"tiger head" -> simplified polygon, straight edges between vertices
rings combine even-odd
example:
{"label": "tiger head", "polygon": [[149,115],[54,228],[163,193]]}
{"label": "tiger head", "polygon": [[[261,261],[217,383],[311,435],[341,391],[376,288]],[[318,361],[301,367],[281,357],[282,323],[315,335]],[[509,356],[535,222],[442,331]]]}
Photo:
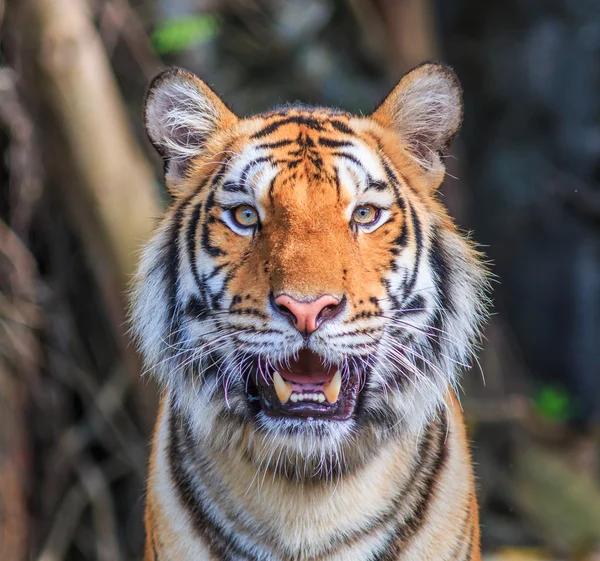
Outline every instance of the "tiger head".
{"label": "tiger head", "polygon": [[215,449],[242,448],[250,460],[295,477],[355,469],[389,438],[421,428],[444,403],[446,392],[456,383],[459,366],[469,361],[485,309],[486,275],[479,256],[467,239],[459,234],[435,194],[446,173],[441,155],[459,129],[462,117],[461,89],[454,73],[442,64],[427,63],[406,74],[377,110],[365,118],[337,110],[293,104],[247,118],[237,118],[200,79],[181,69],[168,69],[152,81],[145,101],[145,121],[149,138],[164,160],[167,186],[172,196],[171,206],[143,256],[133,289],[132,322],[144,359],[168,390],[171,401],[186,412],[198,436]]}

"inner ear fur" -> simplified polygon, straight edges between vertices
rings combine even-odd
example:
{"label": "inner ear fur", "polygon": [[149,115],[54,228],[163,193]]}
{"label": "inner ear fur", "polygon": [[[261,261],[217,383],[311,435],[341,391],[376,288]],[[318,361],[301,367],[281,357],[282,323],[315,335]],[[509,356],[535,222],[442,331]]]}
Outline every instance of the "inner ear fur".
{"label": "inner ear fur", "polygon": [[394,130],[400,137],[412,158],[426,171],[436,171],[443,167],[440,156],[447,148],[460,129],[463,113],[462,89],[457,76],[451,68],[441,63],[429,62],[417,67],[404,75],[400,81],[380,106],[372,113],[372,118],[386,128]]}
{"label": "inner ear fur", "polygon": [[152,81],[146,93],[144,104],[144,122],[149,139],[164,161],[167,183],[171,186],[176,186],[183,178],[191,159],[201,155],[212,137],[220,131],[225,130],[238,120],[235,116],[206,84],[192,73],[179,68],[169,68],[156,76]]}

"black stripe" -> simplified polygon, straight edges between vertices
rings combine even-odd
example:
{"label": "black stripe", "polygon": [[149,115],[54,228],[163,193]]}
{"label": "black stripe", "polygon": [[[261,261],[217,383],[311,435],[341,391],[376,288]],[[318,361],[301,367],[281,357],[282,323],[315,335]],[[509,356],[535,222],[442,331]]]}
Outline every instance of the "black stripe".
{"label": "black stripe", "polygon": [[[202,191],[203,188],[212,180],[211,184],[211,188],[214,188],[215,184],[221,179],[226,169],[233,158],[233,155],[229,155],[224,162],[220,162],[221,166],[219,167],[217,172],[213,175],[210,174],[204,178],[204,179],[197,187],[192,195],[191,194],[190,200]],[[230,146],[229,142],[219,153],[224,153],[230,151],[231,144]]]}
{"label": "black stripe", "polygon": [[339,171],[337,167],[338,166],[334,166],[334,179],[336,191],[336,196],[338,201],[340,200],[341,196],[341,184],[339,176]]}
{"label": "black stripe", "polygon": [[221,289],[216,292],[211,292],[208,288],[207,290],[213,310],[222,310],[222,303],[228,284],[233,276],[234,271],[229,271],[225,277]]}
{"label": "black stripe", "polygon": [[389,186],[386,182],[382,181],[374,180],[370,180],[365,190],[365,192],[370,190],[374,190],[380,192],[387,190]]}
{"label": "black stripe", "polygon": [[289,139],[283,139],[285,140],[281,140],[272,142],[268,142],[262,143],[258,145],[257,146],[258,149],[274,149],[289,145],[294,143],[296,141]]}
{"label": "black stripe", "polygon": [[415,264],[410,278],[408,284],[405,289],[406,296],[410,295],[415,286],[419,272],[422,253],[423,239],[421,223],[415,210],[410,201],[407,201],[409,212],[412,219],[413,231],[415,238]]}
{"label": "black stripe", "polygon": [[436,486],[439,474],[445,464],[447,457],[447,449],[446,442],[448,423],[446,413],[442,409],[440,422],[437,426],[437,438],[435,444],[430,453],[426,453],[426,458],[420,470],[424,475],[423,480],[414,483],[419,489],[419,495],[415,506],[410,516],[400,524],[396,528],[388,543],[387,548],[376,557],[374,561],[397,561],[402,551],[409,541],[419,530],[425,521],[429,505]]}
{"label": "black stripe", "polygon": [[[333,152],[332,155],[335,156],[346,159],[350,161],[356,165],[364,169],[364,168],[360,160],[354,156],[345,152]],[[365,173],[367,173],[366,171],[365,169]]]}
{"label": "black stripe", "polygon": [[186,306],[185,313],[189,317],[197,320],[201,320],[205,319],[210,316],[210,311],[206,305],[200,299],[193,295],[189,300]]}
{"label": "black stripe", "polygon": [[439,304],[432,318],[431,325],[429,329],[432,349],[435,355],[439,357],[441,351],[443,334],[445,329],[444,318],[448,312],[454,312],[455,308],[450,295],[450,281],[451,271],[445,251],[441,245],[440,236],[440,232],[436,229],[433,234],[429,259],[439,297]]}
{"label": "black stripe", "polygon": [[245,308],[231,309],[230,307],[229,313],[233,315],[243,316],[245,315],[259,318],[264,320],[268,320],[269,316],[260,310],[253,308]]}
{"label": "black stripe", "polygon": [[406,222],[407,218],[406,211],[406,204],[403,197],[400,194],[394,185],[394,189],[396,192],[396,203],[399,207],[403,215],[403,219],[400,232],[398,236],[394,239],[393,243],[397,248],[406,246],[407,242],[407,229]]}
{"label": "black stripe", "polygon": [[196,247],[196,237],[198,228],[198,224],[201,212],[201,204],[196,204],[192,214],[192,216],[186,230],[186,246],[191,270],[198,289],[202,292],[203,288],[203,284],[200,280],[199,274],[197,270]]}
{"label": "black stripe", "polygon": [[350,147],[354,147],[354,144],[349,140],[345,140],[341,141],[333,139],[323,137],[319,137],[318,140],[319,145],[332,148]]}
{"label": "black stripe", "polygon": [[215,205],[215,191],[212,189],[207,198],[204,207],[204,221],[202,225],[201,244],[202,249],[210,256],[215,257],[226,255],[226,253],[219,247],[213,244],[210,240],[210,224],[214,223],[214,217],[210,216],[210,211]]}
{"label": "black stripe", "polygon": [[354,135],[354,132],[349,126],[342,122],[338,120],[331,120],[330,122],[331,126],[340,132],[347,134]]}
{"label": "black stripe", "polygon": [[386,174],[390,183],[394,188],[397,194],[399,193],[398,186],[400,183],[404,183],[418,198],[422,198],[420,192],[413,187],[399,171],[395,170],[391,164],[390,165],[389,159],[385,155],[385,151],[378,141],[378,146],[380,153],[380,158]]}
{"label": "black stripe", "polygon": [[241,173],[239,183],[242,185],[246,185],[247,177],[252,168],[259,163],[272,162],[272,156],[263,156],[255,159],[249,162],[244,168]]}
{"label": "black stripe", "polygon": [[179,319],[176,313],[177,307],[177,297],[179,286],[179,276],[180,254],[179,237],[182,226],[185,209],[193,198],[193,194],[178,206],[175,211],[169,229],[166,263],[163,269],[167,287],[169,307],[169,322],[172,327],[168,336],[171,343],[174,343],[174,333],[179,333]]}
{"label": "black stripe", "polygon": [[271,181],[268,188],[268,196],[270,201],[273,206],[274,202],[274,192],[277,176],[275,176]]}
{"label": "black stripe", "polygon": [[414,313],[420,313],[426,310],[426,300],[422,294],[415,294],[410,300],[406,301],[402,309],[396,312],[395,316],[400,317]]}
{"label": "black stripe", "polygon": [[389,298],[392,305],[394,309],[398,309],[402,307],[400,300],[396,294],[392,292],[392,287],[390,281],[386,278],[381,278],[380,281],[383,285],[386,291],[387,297]]}
{"label": "black stripe", "polygon": [[226,181],[223,185],[223,190],[229,192],[240,192],[249,193],[249,192],[245,184],[238,183],[233,181]]}
{"label": "black stripe", "polygon": [[278,120],[266,126],[262,129],[252,135],[251,139],[257,139],[268,135],[274,132],[281,127],[291,123],[308,126],[308,127],[318,131],[324,130],[323,126],[321,121],[314,118],[302,116],[299,115]]}
{"label": "black stripe", "polygon": [[178,273],[180,257],[179,245],[178,240],[183,218],[184,209],[188,201],[184,201],[176,210],[169,228],[169,248],[165,270],[168,279],[169,299],[171,312],[171,316],[174,315],[179,277]]}
{"label": "black stripe", "polygon": [[[189,447],[193,445],[190,427],[185,419],[176,413],[175,408],[171,402],[169,425],[170,438],[168,454],[169,466],[171,474],[180,503],[190,516],[193,527],[209,550],[212,557],[222,561],[245,560],[249,561],[253,558],[237,546],[207,514],[202,503],[196,493],[192,474],[185,468],[190,452]],[[194,469],[199,462],[194,461]]]}
{"label": "black stripe", "polygon": [[[269,328],[265,329],[261,329],[250,326],[242,325],[238,325],[235,323],[231,323],[229,327],[233,330],[240,329],[244,331],[244,335],[251,334],[267,335],[274,334],[283,334],[288,333],[277,329],[271,329]],[[243,340],[240,334],[234,336],[239,340]]]}
{"label": "black stripe", "polygon": [[451,268],[446,250],[442,246],[440,229],[436,228],[433,233],[429,258],[430,265],[437,281],[437,286],[440,292],[440,302],[445,311],[452,312],[456,311],[450,295],[450,286]]}
{"label": "black stripe", "polygon": [[210,274],[206,275],[206,280],[209,280],[213,278],[218,275],[227,264],[228,263],[223,263],[214,267]]}
{"label": "black stripe", "polygon": [[398,182],[398,179],[394,171],[387,161],[383,158],[381,158],[381,162],[384,169],[386,175],[390,184],[396,186]]}

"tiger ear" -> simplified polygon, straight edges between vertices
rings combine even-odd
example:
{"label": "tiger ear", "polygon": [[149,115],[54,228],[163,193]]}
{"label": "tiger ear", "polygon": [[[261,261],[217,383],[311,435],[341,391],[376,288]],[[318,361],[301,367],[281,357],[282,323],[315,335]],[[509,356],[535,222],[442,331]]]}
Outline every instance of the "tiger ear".
{"label": "tiger ear", "polygon": [[233,124],[237,119],[214,92],[195,75],[180,68],[170,68],[157,75],[152,81],[146,93],[144,104],[144,121],[148,137],[165,162],[165,172],[168,186],[176,186],[185,176],[186,170],[191,160],[202,153],[213,135]]}
{"label": "tiger ear", "polygon": [[372,114],[372,118],[385,127],[393,129],[401,138],[406,145],[409,152],[421,167],[428,171],[439,170],[442,165],[439,155],[446,149],[458,132],[462,121],[463,110],[462,91],[458,78],[451,68],[439,63],[424,63],[406,74],[384,101]]}

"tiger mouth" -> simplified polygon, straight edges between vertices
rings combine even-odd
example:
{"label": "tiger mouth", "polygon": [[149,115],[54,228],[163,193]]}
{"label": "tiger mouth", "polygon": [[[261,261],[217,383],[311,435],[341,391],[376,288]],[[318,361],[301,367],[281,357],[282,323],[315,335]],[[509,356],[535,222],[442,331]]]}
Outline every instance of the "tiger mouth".
{"label": "tiger mouth", "polygon": [[303,348],[296,357],[274,366],[269,366],[263,361],[259,360],[255,383],[262,411],[270,417],[304,418],[326,418],[332,420],[348,420],[355,411],[358,394],[358,373],[344,371],[337,365],[326,365],[320,355]]}

